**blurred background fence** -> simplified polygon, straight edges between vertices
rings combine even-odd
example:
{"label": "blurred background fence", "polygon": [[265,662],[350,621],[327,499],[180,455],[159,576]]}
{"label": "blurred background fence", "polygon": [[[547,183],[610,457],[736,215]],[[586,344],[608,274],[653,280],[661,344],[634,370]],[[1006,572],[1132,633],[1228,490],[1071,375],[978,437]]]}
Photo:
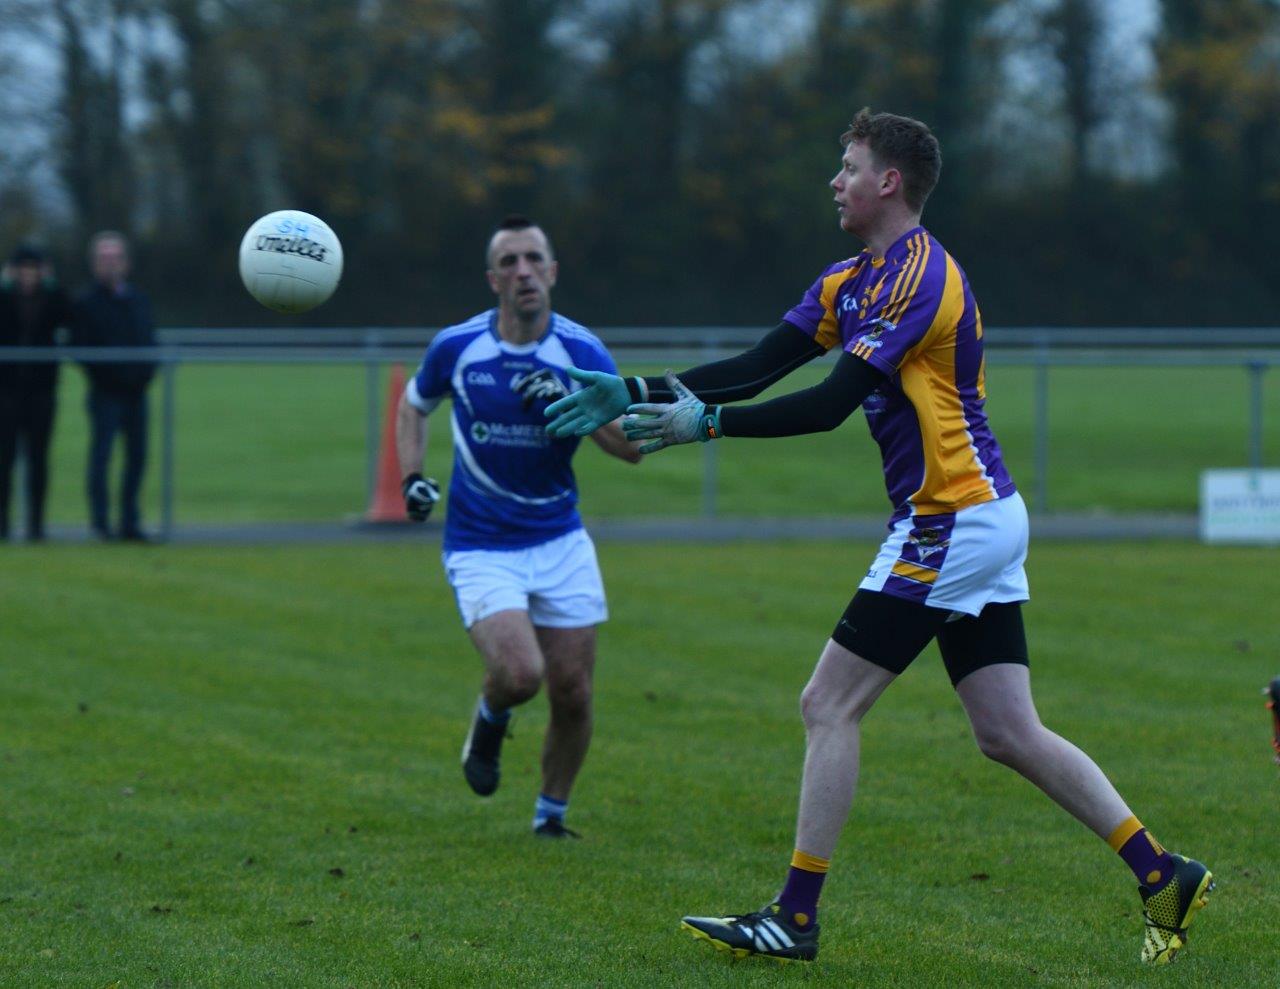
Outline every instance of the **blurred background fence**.
{"label": "blurred background fence", "polygon": [[[1275,466],[1280,458],[1275,422],[1280,421],[1280,389],[1268,384],[1268,371],[1280,362],[1280,328],[1096,328],[995,327],[986,329],[990,415],[1010,464],[1033,512],[1188,513],[1195,510],[1197,477],[1203,468]],[[381,437],[393,397],[387,391],[389,365],[400,364],[411,374],[434,330],[424,328],[200,329],[165,329],[158,349],[59,349],[58,359],[158,360],[163,368],[152,402],[158,464],[147,493],[152,513],[166,536],[178,522],[213,523],[359,520],[372,492]],[[590,455],[578,458],[586,514],[594,516],[801,517],[883,514],[886,507],[874,445],[856,425],[783,445],[740,442],[669,451],[634,470]],[[612,327],[599,330],[626,374],[677,369],[740,351],[761,335],[759,327]],[[53,519],[64,522],[83,518],[79,479],[84,457],[84,421],[76,406],[80,374],[66,373],[55,453]],[[444,480],[451,460],[446,409],[431,419],[428,470]],[[826,373],[825,358],[785,380],[774,391],[792,390]],[[7,349],[5,360],[44,361],[49,351]]]}

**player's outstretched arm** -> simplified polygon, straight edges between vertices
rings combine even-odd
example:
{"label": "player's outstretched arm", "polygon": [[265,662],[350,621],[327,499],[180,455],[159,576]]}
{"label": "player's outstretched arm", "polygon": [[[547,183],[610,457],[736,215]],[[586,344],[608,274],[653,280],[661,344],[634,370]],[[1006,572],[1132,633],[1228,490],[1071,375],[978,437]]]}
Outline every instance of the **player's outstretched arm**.
{"label": "player's outstretched arm", "polygon": [[863,359],[844,352],[829,376],[817,385],[767,402],[747,406],[725,407],[705,404],[668,371],[667,383],[678,399],[670,404],[635,404],[628,409],[636,416],[623,421],[624,433],[632,440],[653,440],[640,448],[642,453],[656,452],[668,446],[729,436],[754,437],[777,437],[827,431],[839,426],[887,377]]}
{"label": "player's outstretched arm", "polygon": [[727,436],[766,438],[808,434],[833,430],[845,421],[887,378],[886,374],[862,358],[844,351],[827,377],[817,385],[758,404],[724,408],[721,415],[722,433]]}
{"label": "player's outstretched arm", "polygon": [[[766,334],[750,349],[732,357],[691,368],[677,375],[684,386],[705,402],[724,403],[741,401],[753,398],[796,369],[826,352],[806,331],[784,321]],[[633,388],[635,402],[670,402],[676,399],[662,376],[633,379],[639,386]]]}
{"label": "player's outstretched arm", "polygon": [[[750,349],[733,357],[699,366],[683,372],[679,377],[686,387],[704,401],[714,402],[740,401],[754,397],[787,374],[824,353],[825,349],[803,330],[784,321],[768,333]],[[623,378],[598,372],[585,372],[570,368],[569,374],[587,387],[549,406],[545,412],[552,420],[546,431],[555,438],[587,435],[623,413],[630,403],[657,403],[674,401],[675,397],[665,379],[660,377],[641,377]]]}

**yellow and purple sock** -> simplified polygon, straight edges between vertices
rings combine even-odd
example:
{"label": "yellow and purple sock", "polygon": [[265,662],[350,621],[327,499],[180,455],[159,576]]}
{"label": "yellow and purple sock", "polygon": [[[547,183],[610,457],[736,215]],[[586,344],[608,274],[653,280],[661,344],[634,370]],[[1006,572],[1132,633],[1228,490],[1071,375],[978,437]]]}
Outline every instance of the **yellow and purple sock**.
{"label": "yellow and purple sock", "polygon": [[785,886],[779,896],[778,902],[783,913],[789,915],[789,922],[801,930],[808,930],[816,921],[818,900],[829,866],[829,860],[816,857],[795,849]]}
{"label": "yellow and purple sock", "polygon": [[1142,825],[1136,816],[1131,816],[1116,828],[1108,839],[1109,846],[1118,853],[1133,872],[1139,883],[1154,892],[1164,887],[1172,877],[1174,870],[1174,863],[1171,856],[1164,848]]}

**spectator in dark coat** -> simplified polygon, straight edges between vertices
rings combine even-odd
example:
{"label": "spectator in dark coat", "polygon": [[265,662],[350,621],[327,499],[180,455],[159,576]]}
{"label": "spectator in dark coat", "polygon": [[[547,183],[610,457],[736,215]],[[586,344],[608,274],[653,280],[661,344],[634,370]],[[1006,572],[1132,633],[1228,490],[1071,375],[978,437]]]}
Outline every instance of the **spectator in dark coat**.
{"label": "spectator in dark coat", "polygon": [[[48,452],[55,418],[58,363],[0,363],[0,540],[9,536],[12,473],[20,451],[25,463],[26,534],[29,541],[43,540],[48,473]],[[0,347],[53,348],[57,331],[69,323],[69,305],[65,293],[54,283],[52,269],[43,253],[33,246],[18,246],[0,277]]]}
{"label": "spectator in dark coat", "polygon": [[[91,425],[91,439],[87,472],[87,486],[92,532],[101,539],[118,538],[133,541],[148,541],[141,527],[139,499],[146,459],[148,416],[147,389],[157,366],[151,361],[105,362],[86,361],[83,366],[89,383],[87,404]],[[149,299],[127,280],[130,269],[129,245],[124,235],[104,230],[90,240],[89,259],[94,285],[76,300],[73,310],[73,342],[83,347],[150,347],[156,343]],[[121,489],[120,526],[114,534],[109,525],[108,467],[117,432],[124,436],[125,458]]]}

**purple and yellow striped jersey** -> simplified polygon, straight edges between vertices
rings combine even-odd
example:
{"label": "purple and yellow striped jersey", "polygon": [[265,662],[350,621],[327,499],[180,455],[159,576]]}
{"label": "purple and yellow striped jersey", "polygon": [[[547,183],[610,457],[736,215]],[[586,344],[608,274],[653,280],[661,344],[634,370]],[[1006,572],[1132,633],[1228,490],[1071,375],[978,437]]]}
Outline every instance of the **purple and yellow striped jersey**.
{"label": "purple and yellow striped jersey", "polygon": [[828,267],[784,320],[805,331],[827,350],[838,345],[888,375],[888,380],[863,403],[870,431],[881,449],[887,490],[897,514],[935,515],[948,513],[1011,495],[1015,490],[986,417],[982,322],[966,277],[956,262],[924,227],[916,227],[895,242],[882,259],[868,251]]}

